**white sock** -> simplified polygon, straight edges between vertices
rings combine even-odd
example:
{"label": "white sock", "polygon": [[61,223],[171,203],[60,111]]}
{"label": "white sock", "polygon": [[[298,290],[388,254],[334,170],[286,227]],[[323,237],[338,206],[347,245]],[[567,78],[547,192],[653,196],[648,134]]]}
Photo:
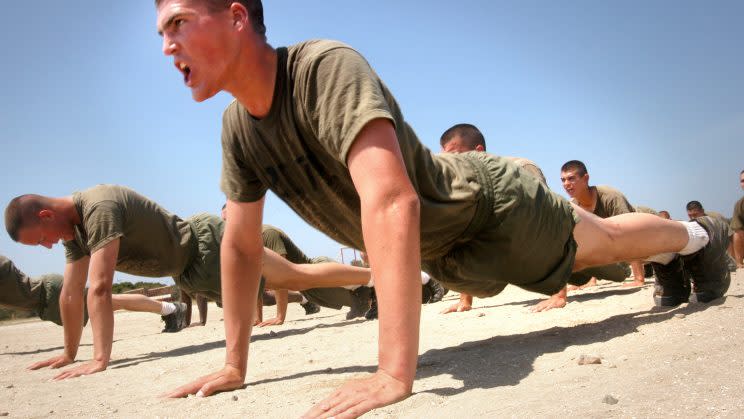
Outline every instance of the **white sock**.
{"label": "white sock", "polygon": [[645,259],[645,261],[650,262],[654,262],[659,263],[663,265],[667,265],[668,264],[673,260],[676,255],[675,253],[663,253],[661,254],[655,255]]}
{"label": "white sock", "polygon": [[427,273],[422,271],[421,274],[421,279],[422,285],[423,285],[427,284],[430,280],[431,278]]}
{"label": "white sock", "polygon": [[367,285],[366,286],[371,288],[374,287],[374,278],[371,273],[370,275],[370,279]]}
{"label": "white sock", "polygon": [[164,317],[175,312],[176,310],[176,305],[170,302],[162,302],[161,313]]}
{"label": "white sock", "polygon": [[683,249],[678,252],[681,255],[689,255],[696,252],[706,246],[709,241],[709,236],[705,229],[696,222],[678,221],[681,223],[687,228],[689,239],[687,244]]}
{"label": "white sock", "polygon": [[304,304],[308,303],[308,301],[305,296],[301,294],[301,300],[300,304]]}

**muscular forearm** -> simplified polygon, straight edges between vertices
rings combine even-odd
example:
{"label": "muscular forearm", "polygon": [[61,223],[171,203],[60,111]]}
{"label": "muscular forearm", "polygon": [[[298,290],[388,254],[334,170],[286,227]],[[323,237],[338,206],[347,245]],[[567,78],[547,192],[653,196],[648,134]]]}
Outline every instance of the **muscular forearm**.
{"label": "muscular forearm", "polygon": [[285,288],[281,290],[275,290],[276,308],[276,317],[283,321],[287,318],[286,317],[288,302],[288,292]]}
{"label": "muscular forearm", "polygon": [[[114,325],[112,301],[111,300],[111,288],[105,286],[112,281],[112,279],[100,278],[97,284],[92,286],[88,293],[88,304],[89,312],[93,334],[94,352],[94,360],[107,365],[110,359],[113,339],[113,329]],[[91,282],[95,282],[92,278]]]}
{"label": "muscular forearm", "polygon": [[418,348],[421,295],[420,286],[420,253],[419,232],[420,219],[418,198],[414,195],[403,194],[393,198],[383,197],[362,202],[362,222],[366,248],[376,281],[375,285],[380,309],[379,314],[379,359],[380,369],[406,384],[412,385],[415,373]]}
{"label": "muscular forearm", "polygon": [[645,279],[643,263],[642,261],[634,261],[630,263],[631,267],[632,276],[636,282],[645,282]]}
{"label": "muscular forearm", "polygon": [[244,252],[229,242],[223,241],[221,257],[222,275],[222,295],[224,319],[226,338],[226,364],[239,370],[244,378],[247,370],[248,347],[256,308],[257,295],[261,266],[262,246]]}
{"label": "muscular forearm", "polygon": [[64,334],[64,353],[70,360],[74,360],[78,350],[84,322],[84,289],[78,289],[73,290],[67,289],[63,289],[60,295],[60,312],[63,324]]}
{"label": "muscular forearm", "polygon": [[734,252],[736,263],[738,267],[742,267],[744,264],[744,230],[736,230],[733,238],[734,248]]}

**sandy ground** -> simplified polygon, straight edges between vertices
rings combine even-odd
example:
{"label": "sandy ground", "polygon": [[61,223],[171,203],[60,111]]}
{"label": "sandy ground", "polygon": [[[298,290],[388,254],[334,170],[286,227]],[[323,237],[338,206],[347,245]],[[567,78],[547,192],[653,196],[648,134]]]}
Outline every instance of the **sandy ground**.
{"label": "sandy ground", "polygon": [[[651,284],[636,290],[609,283],[572,294],[566,308],[537,314],[527,312],[542,296],[510,287],[498,297],[476,300],[474,311],[447,315],[437,313],[457,298],[455,292],[447,295],[444,302],[423,306],[419,367],[413,395],[403,402],[369,413],[366,417],[448,418],[463,417],[744,417],[744,283],[744,270],[739,270],[725,299],[709,305],[687,304],[671,310],[653,309]],[[15,417],[297,417],[346,379],[373,371],[376,364],[377,321],[345,321],[344,312],[326,309],[307,317],[298,305],[291,305],[287,324],[254,330],[247,387],[211,397],[173,400],[158,398],[159,394],[222,366],[224,358],[224,333],[220,310],[211,303],[208,326],[190,328],[175,334],[161,334],[160,317],[144,313],[117,312],[113,360],[107,371],[91,376],[60,382],[51,382],[52,370],[25,371],[28,364],[54,355],[61,351],[62,329],[52,323],[36,321],[0,326],[0,416]],[[90,327],[86,327],[78,359],[89,360],[92,352]],[[583,355],[600,356],[602,364],[579,365],[578,360]],[[266,316],[273,315],[273,307],[266,307]]]}

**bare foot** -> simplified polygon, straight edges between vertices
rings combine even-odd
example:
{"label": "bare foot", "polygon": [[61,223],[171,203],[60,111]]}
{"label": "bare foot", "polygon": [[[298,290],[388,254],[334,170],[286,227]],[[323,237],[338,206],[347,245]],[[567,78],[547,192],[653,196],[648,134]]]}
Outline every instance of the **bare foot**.
{"label": "bare foot", "polygon": [[625,282],[621,285],[624,287],[637,287],[644,286],[645,284],[645,280],[635,280],[631,282]]}
{"label": "bare foot", "polygon": [[582,290],[588,288],[594,287],[598,285],[597,283],[597,279],[593,276],[588,282],[583,285],[580,286],[570,285],[567,286],[567,290],[570,291]]}

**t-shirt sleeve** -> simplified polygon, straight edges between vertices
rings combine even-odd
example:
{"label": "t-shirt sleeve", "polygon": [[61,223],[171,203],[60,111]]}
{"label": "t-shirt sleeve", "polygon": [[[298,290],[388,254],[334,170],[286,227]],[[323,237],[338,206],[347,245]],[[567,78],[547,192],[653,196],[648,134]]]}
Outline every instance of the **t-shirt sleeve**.
{"label": "t-shirt sleeve", "polygon": [[251,165],[247,164],[246,155],[243,145],[243,136],[247,135],[239,120],[241,116],[239,106],[234,101],[226,110],[223,116],[222,143],[222,168],[220,186],[227,199],[236,202],[256,202],[265,195],[267,188],[260,180]]}
{"label": "t-shirt sleeve", "polygon": [[69,263],[74,262],[86,256],[88,256],[87,252],[82,249],[77,242],[73,241],[68,241],[64,243],[66,261]]}
{"label": "t-shirt sleeve", "polygon": [[94,204],[85,220],[85,230],[88,232],[87,245],[91,255],[105,246],[114,240],[124,236],[124,214],[122,208],[115,201],[102,201]]}
{"label": "t-shirt sleeve", "polygon": [[636,212],[635,210],[624,195],[618,192],[619,193],[612,193],[608,198],[605,204],[607,211],[610,216],[616,216],[622,214]]}
{"label": "t-shirt sleeve", "polygon": [[734,208],[734,212],[730,224],[731,230],[744,230],[744,198],[741,198],[736,204]]}
{"label": "t-shirt sleeve", "polygon": [[288,253],[285,245],[280,233],[273,229],[268,229],[262,232],[263,245],[273,251],[286,258]]}
{"label": "t-shirt sleeve", "polygon": [[303,63],[298,74],[298,86],[304,87],[298,92],[299,99],[313,132],[325,149],[342,164],[346,165],[348,151],[361,130],[374,119],[384,118],[394,122],[384,91],[382,83],[367,61],[356,51],[347,47],[337,47],[324,52]]}

